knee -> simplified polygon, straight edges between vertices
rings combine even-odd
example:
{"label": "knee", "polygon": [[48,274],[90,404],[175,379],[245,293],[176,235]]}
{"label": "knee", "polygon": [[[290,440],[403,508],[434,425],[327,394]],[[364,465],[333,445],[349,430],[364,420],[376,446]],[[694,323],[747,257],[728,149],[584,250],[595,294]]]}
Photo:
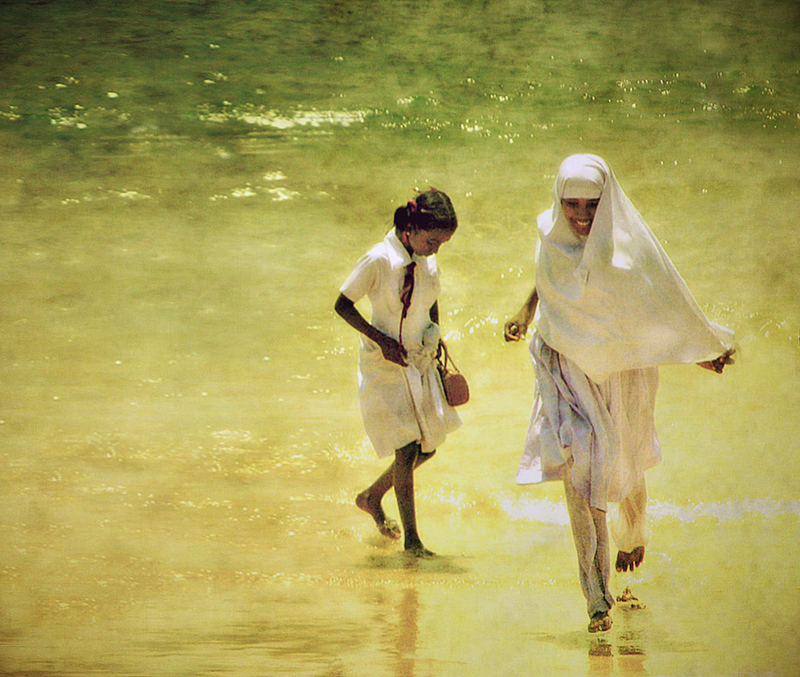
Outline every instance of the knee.
{"label": "knee", "polygon": [[395,455],[395,465],[405,468],[413,468],[420,453],[420,448],[418,443],[415,442],[396,450]]}
{"label": "knee", "polygon": [[595,525],[596,531],[604,531],[607,527],[607,515],[606,511],[594,508],[590,508],[590,512],[592,520]]}
{"label": "knee", "polygon": [[606,522],[607,511],[603,510],[590,506],[590,513],[592,517],[595,522]]}

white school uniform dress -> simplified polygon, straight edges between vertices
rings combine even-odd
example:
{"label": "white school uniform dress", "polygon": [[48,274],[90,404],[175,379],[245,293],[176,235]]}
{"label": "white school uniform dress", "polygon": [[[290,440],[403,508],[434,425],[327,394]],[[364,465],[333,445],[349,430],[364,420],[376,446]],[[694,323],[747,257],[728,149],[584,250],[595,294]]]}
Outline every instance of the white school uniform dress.
{"label": "white school uniform dress", "polygon": [[439,328],[430,320],[429,311],[437,299],[440,286],[435,256],[423,257],[409,254],[392,229],[384,239],[359,260],[354,270],[339,291],[354,303],[367,295],[372,308],[371,325],[398,341],[402,308],[400,296],[407,266],[413,261],[416,265],[414,273],[414,288],[407,316],[404,320],[402,342],[408,353],[408,367],[403,367],[386,360],[377,344],[361,334],[358,377],[361,412],[366,432],[378,456],[386,457],[412,442],[419,442],[424,453],[430,453],[444,441],[447,434],[460,426],[461,422],[456,412],[445,400],[436,368],[435,357],[439,339]]}

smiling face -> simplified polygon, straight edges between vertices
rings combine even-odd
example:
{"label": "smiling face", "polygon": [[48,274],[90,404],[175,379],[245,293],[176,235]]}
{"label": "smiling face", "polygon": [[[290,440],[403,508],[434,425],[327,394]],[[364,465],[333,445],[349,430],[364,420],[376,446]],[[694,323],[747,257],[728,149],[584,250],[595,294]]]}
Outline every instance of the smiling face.
{"label": "smiling face", "polygon": [[429,230],[417,229],[412,231],[406,231],[403,235],[403,242],[410,251],[408,251],[424,257],[437,253],[442,244],[450,240],[453,234],[453,231],[441,229],[435,229]]}
{"label": "smiling face", "polygon": [[599,202],[599,198],[561,198],[561,207],[565,217],[573,231],[578,235],[585,237],[589,235]]}

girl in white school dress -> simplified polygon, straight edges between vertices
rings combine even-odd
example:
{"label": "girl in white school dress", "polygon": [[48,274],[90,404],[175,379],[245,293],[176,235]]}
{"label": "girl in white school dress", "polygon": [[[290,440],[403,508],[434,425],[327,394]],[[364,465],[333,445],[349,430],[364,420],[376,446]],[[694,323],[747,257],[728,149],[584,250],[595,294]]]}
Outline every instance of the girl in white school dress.
{"label": "girl in white school dress", "polygon": [[[417,557],[429,557],[434,554],[423,545],[417,530],[414,497],[414,469],[431,458],[448,433],[460,426],[460,418],[444,399],[435,363],[440,341],[438,304],[439,276],[435,255],[439,248],[451,238],[457,227],[457,219],[450,198],[443,192],[431,188],[395,211],[393,229],[358,262],[355,269],[343,285],[335,305],[336,312],[362,335],[358,375],[361,413],[367,434],[379,457],[393,457],[393,462],[371,485],[358,495],[355,504],[373,518],[381,534],[392,539],[400,539],[400,527],[385,515],[381,502],[387,491],[394,487],[404,534],[404,550]],[[369,323],[354,306],[364,296],[369,298],[372,312]]]}
{"label": "girl in white school dress", "polygon": [[611,628],[610,610],[615,601],[609,590],[610,560],[606,514],[608,501],[620,503],[611,527],[618,550],[616,570],[634,570],[644,559],[646,508],[645,470],[661,461],[654,423],[654,413],[659,363],[695,363],[719,373],[731,362],[733,333],[707,320],[678,273],[603,159],[592,155],[576,155],[563,160],[555,183],[553,207],[539,216],[534,289],[520,311],[505,324],[505,340],[518,341],[524,337],[533,318],[535,329],[529,350],[534,364],[536,392],[525,451],[518,470],[517,483],[528,484],[551,480],[563,480],[572,531],[578,556],[580,582],[587,601],[590,633]]}

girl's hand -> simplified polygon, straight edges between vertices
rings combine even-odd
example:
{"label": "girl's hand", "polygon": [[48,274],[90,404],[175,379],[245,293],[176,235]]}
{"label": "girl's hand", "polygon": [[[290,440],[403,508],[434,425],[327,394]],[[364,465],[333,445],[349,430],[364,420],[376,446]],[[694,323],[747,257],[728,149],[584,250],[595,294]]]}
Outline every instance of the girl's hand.
{"label": "girl's hand", "polygon": [[506,322],[504,329],[504,337],[507,342],[517,342],[524,338],[527,332],[528,326],[517,318],[516,317]]}
{"label": "girl's hand", "polygon": [[539,298],[536,287],[534,287],[521,309],[504,325],[504,337],[507,342],[517,342],[525,338],[529,326],[534,317]]}
{"label": "girl's hand", "polygon": [[407,355],[406,349],[394,339],[383,334],[381,339],[377,341],[382,352],[384,359],[404,367],[408,366],[406,361]]}
{"label": "girl's hand", "polygon": [[734,363],[733,357],[734,349],[730,349],[714,360],[697,363],[702,368],[714,371],[719,374],[722,374],[725,366]]}

